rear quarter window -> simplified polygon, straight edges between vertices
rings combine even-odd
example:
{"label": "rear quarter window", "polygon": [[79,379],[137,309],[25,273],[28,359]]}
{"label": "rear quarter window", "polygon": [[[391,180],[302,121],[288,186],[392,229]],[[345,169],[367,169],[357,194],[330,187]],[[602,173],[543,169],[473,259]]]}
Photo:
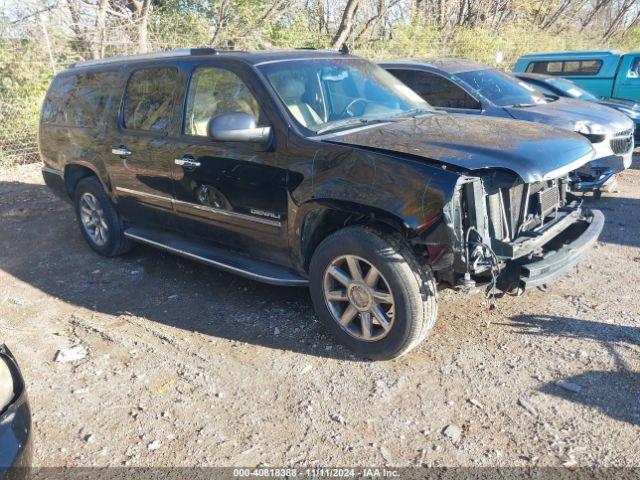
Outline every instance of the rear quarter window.
{"label": "rear quarter window", "polygon": [[157,132],[167,132],[170,126],[179,84],[179,75],[176,68],[145,68],[133,72],[127,84],[123,105],[123,122],[126,129]]}
{"label": "rear quarter window", "polygon": [[42,123],[76,127],[96,127],[104,124],[106,120],[106,114],[114,97],[114,89],[118,82],[119,76],[116,72],[91,72],[79,74],[59,76],[54,79],[44,102],[42,112]]}

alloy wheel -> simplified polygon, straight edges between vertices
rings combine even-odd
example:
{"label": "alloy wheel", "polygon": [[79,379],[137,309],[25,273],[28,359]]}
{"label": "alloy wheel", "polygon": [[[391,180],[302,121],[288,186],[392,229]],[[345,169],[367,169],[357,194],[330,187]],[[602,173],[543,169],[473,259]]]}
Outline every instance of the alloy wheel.
{"label": "alloy wheel", "polygon": [[378,269],[366,260],[354,255],[344,255],[333,260],[327,268],[324,275],[323,288],[325,302],[333,318],[345,331],[358,340],[367,341],[376,341],[385,337],[392,329],[394,318],[395,308],[393,295],[386,280]]}
{"label": "alloy wheel", "polygon": [[103,210],[95,196],[88,192],[84,192],[81,197],[79,206],[80,210],[80,218],[84,229],[87,234],[96,245],[100,247],[105,245],[109,238],[109,228],[106,222],[105,215]]}

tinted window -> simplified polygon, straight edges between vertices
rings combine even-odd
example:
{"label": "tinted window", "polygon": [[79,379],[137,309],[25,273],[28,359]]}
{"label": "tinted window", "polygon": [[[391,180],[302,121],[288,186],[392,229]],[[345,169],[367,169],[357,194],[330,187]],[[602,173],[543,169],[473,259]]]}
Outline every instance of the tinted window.
{"label": "tinted window", "polygon": [[555,75],[595,75],[599,72],[603,62],[599,60],[571,60],[569,61],[555,61],[551,62],[545,61],[532,62],[528,64],[526,72],[539,73]]}
{"label": "tinted window", "polygon": [[472,71],[459,73],[457,76],[473,89],[494,103],[499,106],[532,105],[545,102],[544,97],[533,88],[522,81],[507,73],[494,69]]}
{"label": "tinted window", "polygon": [[135,71],[130,78],[125,95],[123,111],[124,124],[126,128],[140,130],[166,132],[169,128],[178,85],[178,73],[176,69],[170,68],[149,68]]}
{"label": "tinted window", "polygon": [[227,112],[242,112],[250,114],[259,120],[260,114],[259,104],[244,83],[235,73],[219,68],[208,67],[195,69],[189,88],[184,127],[184,133],[190,135],[207,136],[207,129],[209,121],[214,115]]}
{"label": "tinted window", "polygon": [[[589,60],[587,61],[581,61],[580,64],[579,69],[576,73],[588,75],[594,75],[598,73],[601,67],[602,62],[598,60]],[[565,73],[569,73],[568,71]]]}
{"label": "tinted window", "polygon": [[113,88],[119,78],[116,72],[98,72],[58,77],[54,80],[43,106],[42,116],[44,123],[58,124],[67,126],[88,127],[94,127],[104,123],[106,111],[112,98]]}
{"label": "tinted window", "polygon": [[474,98],[461,88],[449,80],[440,75],[422,71],[393,69],[389,71],[400,80],[410,87],[432,106],[446,108],[480,109],[480,104]]}
{"label": "tinted window", "polygon": [[[546,71],[550,73],[558,73],[562,72],[563,65],[562,62],[550,62],[546,64],[546,67]],[[541,65],[544,67],[545,65]]]}

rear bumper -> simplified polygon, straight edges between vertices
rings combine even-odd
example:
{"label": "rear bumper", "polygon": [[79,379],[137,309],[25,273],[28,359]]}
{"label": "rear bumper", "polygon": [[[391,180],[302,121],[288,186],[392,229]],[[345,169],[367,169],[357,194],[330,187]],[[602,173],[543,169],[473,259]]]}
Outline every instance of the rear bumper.
{"label": "rear bumper", "polygon": [[69,201],[69,196],[67,192],[64,180],[64,176],[63,171],[52,168],[46,166],[42,168],[42,173],[45,184],[51,189],[54,194],[63,199]]}
{"label": "rear bumper", "polygon": [[500,276],[498,286],[503,290],[512,290],[516,287],[524,289],[541,286],[564,274],[570,269],[579,263],[581,259],[590,249],[597,240],[604,226],[604,216],[598,209],[597,210],[583,211],[581,216],[567,229],[544,246],[544,252],[532,260],[519,259],[509,262]]}

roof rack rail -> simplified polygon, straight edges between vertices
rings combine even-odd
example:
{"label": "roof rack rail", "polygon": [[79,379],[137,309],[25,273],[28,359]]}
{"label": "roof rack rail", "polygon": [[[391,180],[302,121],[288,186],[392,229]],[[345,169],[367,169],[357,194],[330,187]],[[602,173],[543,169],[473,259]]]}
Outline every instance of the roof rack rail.
{"label": "roof rack rail", "polygon": [[185,49],[162,51],[144,53],[127,55],[119,55],[98,59],[82,61],[76,62],[70,65],[70,68],[98,65],[113,63],[124,61],[141,60],[165,58],[169,57],[184,56],[217,55],[219,51],[212,48],[192,48],[190,49]]}

